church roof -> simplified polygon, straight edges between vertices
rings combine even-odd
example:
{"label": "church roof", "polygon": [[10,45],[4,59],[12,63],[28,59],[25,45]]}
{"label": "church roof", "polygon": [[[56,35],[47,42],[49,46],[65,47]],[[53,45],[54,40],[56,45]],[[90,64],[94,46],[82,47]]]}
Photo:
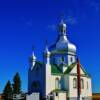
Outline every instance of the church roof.
{"label": "church roof", "polygon": [[54,74],[63,74],[59,67],[55,64],[51,64],[51,73]]}
{"label": "church roof", "polygon": [[66,74],[70,73],[73,68],[75,67],[76,63],[73,63],[69,66],[68,66],[67,70],[63,73]]}
{"label": "church roof", "polygon": [[56,92],[60,93],[58,92],[63,93],[61,92],[65,93],[64,92],[67,93],[68,93],[68,91],[61,89],[55,89],[51,92]]}
{"label": "church roof", "polygon": [[[67,64],[66,67],[69,67],[64,71],[66,72],[61,72],[63,71],[59,68],[60,67],[55,64],[51,64],[51,73],[54,75],[59,75],[70,74],[70,73],[75,66],[76,66],[77,62],[73,63],[69,66]],[[80,63],[80,66],[83,71],[85,76],[90,77],[90,76],[86,71]],[[60,64],[60,66],[61,66],[61,65]]]}
{"label": "church roof", "polygon": [[37,60],[34,66],[33,70],[37,70],[39,67],[43,66],[43,63],[38,61]]}

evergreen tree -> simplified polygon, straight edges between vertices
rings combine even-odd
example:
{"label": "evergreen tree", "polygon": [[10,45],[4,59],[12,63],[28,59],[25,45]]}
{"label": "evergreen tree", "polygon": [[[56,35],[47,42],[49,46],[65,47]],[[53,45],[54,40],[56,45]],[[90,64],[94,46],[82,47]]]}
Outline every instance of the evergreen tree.
{"label": "evergreen tree", "polygon": [[4,99],[8,99],[11,95],[12,93],[12,89],[10,81],[8,79],[8,81],[5,86],[3,92]]}
{"label": "evergreen tree", "polygon": [[21,93],[21,82],[20,78],[19,73],[16,73],[16,74],[13,79],[13,83],[14,81],[13,86],[13,93],[17,94],[20,93]]}

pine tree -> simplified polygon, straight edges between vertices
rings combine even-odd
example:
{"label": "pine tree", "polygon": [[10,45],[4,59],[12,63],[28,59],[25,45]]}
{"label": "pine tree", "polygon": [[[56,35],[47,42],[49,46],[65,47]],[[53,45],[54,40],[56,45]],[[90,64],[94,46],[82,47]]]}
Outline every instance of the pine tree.
{"label": "pine tree", "polygon": [[16,74],[13,79],[13,83],[14,81],[13,86],[13,93],[17,94],[21,93],[21,82],[20,78],[19,73],[16,73]]}
{"label": "pine tree", "polygon": [[11,95],[12,93],[12,89],[10,81],[8,79],[8,81],[5,86],[3,91],[4,99],[8,99]]}

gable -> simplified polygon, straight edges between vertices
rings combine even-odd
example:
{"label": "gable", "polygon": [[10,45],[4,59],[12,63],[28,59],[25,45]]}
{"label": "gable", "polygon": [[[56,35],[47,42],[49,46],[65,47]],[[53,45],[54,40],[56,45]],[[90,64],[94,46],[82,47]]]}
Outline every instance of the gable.
{"label": "gable", "polygon": [[65,70],[64,74],[69,74],[72,69],[73,69],[76,64],[77,63],[74,63],[69,66],[68,67],[66,71]]}
{"label": "gable", "polygon": [[[76,75],[77,71],[77,63],[73,69],[72,69],[70,73],[72,74],[75,73]],[[85,74],[85,73],[81,67],[80,68],[80,74]]]}
{"label": "gable", "polygon": [[[64,71],[66,72],[61,72],[63,71],[59,68],[60,67],[55,64],[51,64],[51,74],[61,75],[68,74],[77,74],[77,62],[73,63],[69,66],[67,64],[66,67],[69,67]],[[90,76],[83,67],[84,66],[80,65],[80,71],[81,75],[85,75],[89,77]]]}
{"label": "gable", "polygon": [[[77,74],[77,63],[76,62],[74,63],[69,66],[68,67],[66,71],[65,70],[64,74]],[[80,71],[81,75],[84,75],[89,76],[89,75],[80,63]]]}
{"label": "gable", "polygon": [[35,66],[34,64],[33,70],[39,70],[41,68],[42,64],[41,62],[36,61]]}

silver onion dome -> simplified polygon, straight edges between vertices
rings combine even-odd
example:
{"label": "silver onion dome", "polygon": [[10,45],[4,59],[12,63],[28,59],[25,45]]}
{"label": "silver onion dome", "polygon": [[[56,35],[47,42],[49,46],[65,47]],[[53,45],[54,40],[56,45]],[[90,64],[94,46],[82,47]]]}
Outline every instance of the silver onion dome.
{"label": "silver onion dome", "polygon": [[70,43],[68,43],[68,52],[71,52],[76,53],[76,46],[74,44]]}
{"label": "silver onion dome", "polygon": [[63,23],[65,22],[61,20],[61,22],[59,26],[60,30],[59,28],[60,32],[59,30],[60,37],[56,45],[56,49],[59,50],[67,50],[67,51],[72,53],[76,53],[76,46],[74,44],[70,43],[68,39],[67,40],[66,31],[66,27],[67,27],[65,23]]}
{"label": "silver onion dome", "polygon": [[69,40],[65,41],[67,40],[61,40],[63,41],[58,41],[58,43],[56,45],[56,49],[59,50],[68,50],[66,51],[70,52],[76,53],[76,46],[68,41]]}

